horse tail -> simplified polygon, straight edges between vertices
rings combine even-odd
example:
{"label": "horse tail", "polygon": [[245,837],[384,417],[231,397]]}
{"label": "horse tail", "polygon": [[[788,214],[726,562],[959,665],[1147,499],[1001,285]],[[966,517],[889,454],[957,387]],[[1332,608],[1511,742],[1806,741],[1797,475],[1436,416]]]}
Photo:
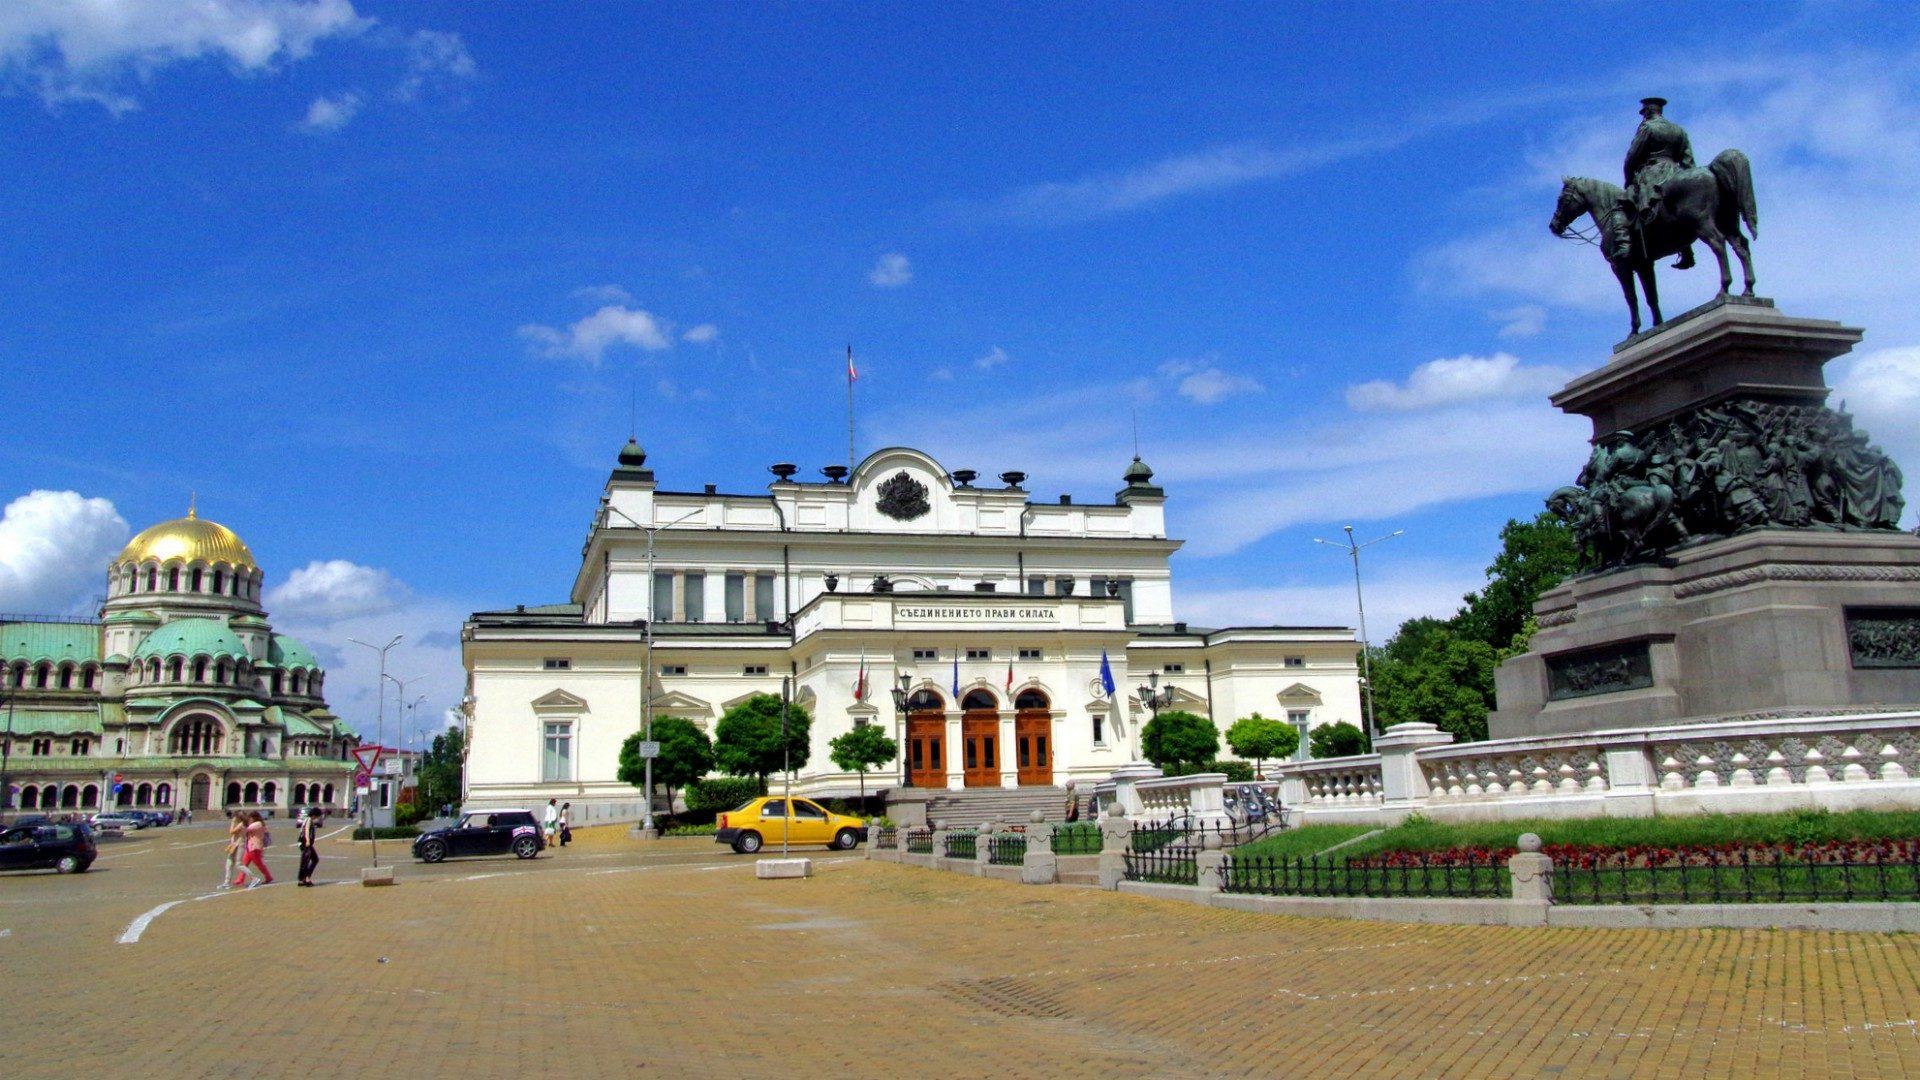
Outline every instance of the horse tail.
{"label": "horse tail", "polygon": [[1757,211],[1749,159],[1738,149],[1726,149],[1715,157],[1709,167],[1715,177],[1723,196],[1730,198],[1737,206],[1750,236],[1757,239]]}

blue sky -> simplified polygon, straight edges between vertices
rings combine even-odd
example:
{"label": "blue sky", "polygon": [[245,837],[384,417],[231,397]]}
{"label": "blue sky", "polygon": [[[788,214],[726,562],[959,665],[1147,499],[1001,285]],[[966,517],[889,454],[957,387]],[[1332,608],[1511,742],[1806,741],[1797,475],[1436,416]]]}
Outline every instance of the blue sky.
{"label": "blue sky", "polygon": [[[1350,564],[1311,538],[1407,532],[1367,554],[1373,636],[1413,614],[1448,614],[1494,554],[1498,527],[1579,471],[1586,427],[1549,407],[1545,394],[1603,359],[1627,327],[1620,295],[1594,250],[1552,239],[1544,228],[1563,173],[1617,177],[1641,95],[1661,93],[1703,157],[1736,145],[1753,157],[1760,202],[1759,289],[1792,313],[1866,326],[1866,343],[1828,374],[1874,438],[1920,468],[1920,319],[1913,302],[1920,237],[1920,22],[1906,5],[1481,4],[1477,5],[603,4],[494,5],[282,0],[24,2],[0,9],[0,340],[13,422],[0,440],[0,610],[84,611],[129,532],[183,512],[188,498],[249,541],[269,573],[273,616],[330,662],[336,709],[371,713],[372,658],[345,640],[408,635],[393,664],[440,710],[458,699],[457,625],[472,609],[564,599],[597,495],[638,404],[638,434],[666,486],[760,490],[777,459],[813,469],[845,458],[843,348],[857,351],[861,453],[895,442],[923,446],[951,468],[1028,471],[1036,497],[1110,498],[1134,441],[1169,492],[1179,610],[1194,623],[1352,622]],[[1661,277],[1673,314],[1714,292],[1706,268]]]}

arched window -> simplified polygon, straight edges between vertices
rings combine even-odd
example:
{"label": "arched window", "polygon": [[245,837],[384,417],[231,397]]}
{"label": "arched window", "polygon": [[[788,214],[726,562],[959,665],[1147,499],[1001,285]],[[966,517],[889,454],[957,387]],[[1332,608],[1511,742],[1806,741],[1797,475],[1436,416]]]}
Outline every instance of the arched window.
{"label": "arched window", "polygon": [[173,567],[168,569],[167,586],[168,591],[175,592],[179,591],[180,587],[180,572],[178,567]]}
{"label": "arched window", "polygon": [[146,590],[150,592],[158,590],[158,572],[157,567],[148,567],[147,576]]}
{"label": "arched window", "polygon": [[41,808],[46,809],[54,808],[57,804],[60,796],[60,789],[54,785],[48,785],[42,790]]}
{"label": "arched window", "polygon": [[73,689],[74,667],[69,663],[60,665],[58,676],[58,688],[63,689]]}
{"label": "arched window", "polygon": [[334,786],[331,782],[324,785],[323,794],[323,803],[330,806],[334,801]]}
{"label": "arched window", "polygon": [[[67,785],[61,792],[61,804],[63,808],[73,808],[78,805],[80,790],[76,785]],[[90,784],[89,791],[94,790]]]}
{"label": "arched window", "polygon": [[39,789],[30,786],[23,789],[20,796],[20,808],[25,809],[38,809]]}
{"label": "arched window", "polygon": [[216,662],[214,672],[214,682],[223,684],[227,682],[228,670],[228,662],[223,658]]}
{"label": "arched window", "polygon": [[226,787],[226,795],[225,802],[230,805],[240,803],[241,799],[241,785],[236,781],[228,783]]}
{"label": "arched window", "polygon": [[270,781],[264,784],[262,790],[263,801],[267,803],[276,803],[277,783]]}
{"label": "arched window", "polygon": [[297,670],[290,675],[290,692],[295,695],[301,695],[303,688],[303,673]]}
{"label": "arched window", "polygon": [[113,792],[113,804],[119,806],[127,806],[132,805],[134,790],[132,785],[123,784],[117,792]]}
{"label": "arched window", "polygon": [[171,785],[167,783],[160,783],[155,789],[155,796],[156,804],[162,806],[169,806],[173,805]]}
{"label": "arched window", "polygon": [[213,573],[212,578],[212,592],[215,594],[223,594],[225,591],[225,574],[223,570],[216,568]]}
{"label": "arched window", "polygon": [[83,686],[87,689],[99,689],[99,678],[100,670],[97,666],[89,664],[83,669]]}
{"label": "arched window", "polygon": [[196,683],[203,683],[207,681],[208,662],[205,657],[196,657],[193,663],[192,672],[192,681]]}
{"label": "arched window", "polygon": [[944,711],[944,700],[938,693],[924,688],[917,691],[908,699],[908,712]]}
{"label": "arched window", "polygon": [[125,569],[123,574],[122,591],[128,593],[136,592],[137,584],[134,568],[130,566]]}
{"label": "arched window", "polygon": [[293,803],[296,805],[301,805],[307,802],[307,788],[305,784],[301,783],[296,783],[293,790]]}
{"label": "arched window", "polygon": [[253,804],[259,802],[259,785],[255,782],[248,782],[245,787],[243,801],[249,804]]}
{"label": "arched window", "polygon": [[156,683],[160,681],[161,673],[161,660],[156,657],[151,659],[148,664],[148,682]]}
{"label": "arched window", "polygon": [[997,701],[989,691],[977,689],[967,693],[963,700],[962,707],[963,711],[988,710],[997,710]]}
{"label": "arched window", "polygon": [[283,676],[281,672],[275,671],[272,676],[271,681],[271,693],[276,696],[282,695],[283,689]]}
{"label": "arched window", "polygon": [[197,567],[191,570],[190,577],[190,590],[197,593],[202,591],[204,582],[203,579],[203,570]]}
{"label": "arched window", "polygon": [[171,659],[169,666],[169,681],[177,683],[182,681],[184,670],[184,658],[177,656]]}
{"label": "arched window", "polygon": [[48,688],[52,672],[50,663],[43,662],[37,666],[35,674],[35,685],[39,688]]}
{"label": "arched window", "polygon": [[1017,710],[1044,710],[1050,708],[1050,702],[1045,694],[1035,689],[1027,689],[1020,692],[1016,699],[1015,706]]}

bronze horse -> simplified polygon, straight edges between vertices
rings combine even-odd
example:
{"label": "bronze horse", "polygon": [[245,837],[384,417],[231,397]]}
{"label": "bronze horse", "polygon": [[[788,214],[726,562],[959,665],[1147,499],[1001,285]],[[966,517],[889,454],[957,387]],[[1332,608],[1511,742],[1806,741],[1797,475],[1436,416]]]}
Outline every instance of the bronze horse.
{"label": "bronze horse", "polygon": [[[1757,215],[1749,160],[1738,149],[1723,150],[1706,168],[1685,169],[1660,186],[1659,205],[1646,223],[1634,223],[1624,189],[1603,180],[1566,176],[1549,229],[1558,237],[1583,213],[1592,215],[1600,246],[1622,288],[1631,315],[1631,333],[1639,334],[1642,324],[1633,278],[1637,275],[1655,326],[1662,322],[1655,281],[1654,261],[1681,252],[1697,239],[1709,245],[1717,258],[1720,271],[1720,295],[1726,295],[1732,282],[1726,250],[1731,243],[1742,265],[1746,297],[1753,295],[1754,282],[1748,236],[1757,237]],[[1747,235],[1739,230],[1744,221]]]}

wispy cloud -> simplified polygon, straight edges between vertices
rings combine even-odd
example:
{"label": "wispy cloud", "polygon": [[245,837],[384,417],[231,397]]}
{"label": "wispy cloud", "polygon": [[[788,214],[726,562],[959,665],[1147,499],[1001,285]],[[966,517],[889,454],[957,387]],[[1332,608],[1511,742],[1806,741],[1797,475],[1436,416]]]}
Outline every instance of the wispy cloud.
{"label": "wispy cloud", "polygon": [[912,281],[913,273],[909,259],[903,253],[888,253],[880,256],[867,275],[868,282],[878,288],[895,288],[903,286]]}
{"label": "wispy cloud", "polygon": [[716,325],[709,323],[704,323],[689,328],[681,334],[681,340],[695,344],[709,344],[717,340],[719,336],[719,330]]}
{"label": "wispy cloud", "polygon": [[1004,348],[995,345],[986,353],[976,358],[973,363],[976,368],[983,370],[989,370],[1007,363],[1011,358]]}
{"label": "wispy cloud", "polygon": [[474,78],[477,73],[477,66],[460,35],[456,33],[422,29],[407,36],[405,49],[407,60],[406,73],[392,91],[396,101],[409,102],[418,100],[429,87],[445,87]]}
{"label": "wispy cloud", "polygon": [[575,290],[569,295],[573,298],[595,303],[629,305],[633,302],[633,298],[627,290],[616,284],[603,284],[583,287]]}
{"label": "wispy cloud", "polygon": [[1379,379],[1349,387],[1344,395],[1349,406],[1357,411],[1400,411],[1431,408],[1497,398],[1539,398],[1559,388],[1573,375],[1569,370],[1550,366],[1524,366],[1511,354],[1499,353],[1486,357],[1466,355],[1422,363],[1400,384]]}
{"label": "wispy cloud", "polygon": [[672,325],[644,310],[618,305],[607,305],[564,328],[535,324],[522,325],[517,332],[545,356],[579,358],[598,364],[608,349],[617,346],[626,346],[649,352],[663,351],[671,347]]}
{"label": "wispy cloud", "polygon": [[1264,392],[1264,387],[1258,380],[1247,376],[1231,374],[1225,371],[1213,360],[1175,359],[1163,363],[1159,369],[1161,374],[1177,381],[1174,388],[1179,395],[1200,404],[1213,405],[1232,397]]}
{"label": "wispy cloud", "polygon": [[361,109],[362,97],[356,92],[346,92],[334,97],[318,97],[310,105],[300,127],[306,132],[319,134],[335,132],[347,125]]}

